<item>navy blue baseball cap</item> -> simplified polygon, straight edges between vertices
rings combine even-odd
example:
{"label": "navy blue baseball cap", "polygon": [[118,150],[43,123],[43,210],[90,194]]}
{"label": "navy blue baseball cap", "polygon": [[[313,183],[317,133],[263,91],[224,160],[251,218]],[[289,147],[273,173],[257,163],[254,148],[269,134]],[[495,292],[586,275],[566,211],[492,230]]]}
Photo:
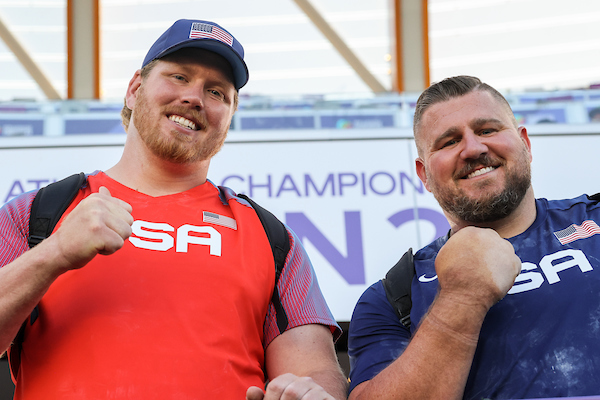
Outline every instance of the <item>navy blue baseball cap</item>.
{"label": "navy blue baseball cap", "polygon": [[225,58],[230,64],[233,70],[234,82],[234,86],[238,90],[246,84],[249,78],[248,68],[244,60],[244,50],[241,44],[226,30],[214,22],[199,20],[191,20],[183,19],[177,21],[159,37],[149,50],[142,64],[142,68],[155,59],[161,58],[183,48],[199,48],[214,52]]}

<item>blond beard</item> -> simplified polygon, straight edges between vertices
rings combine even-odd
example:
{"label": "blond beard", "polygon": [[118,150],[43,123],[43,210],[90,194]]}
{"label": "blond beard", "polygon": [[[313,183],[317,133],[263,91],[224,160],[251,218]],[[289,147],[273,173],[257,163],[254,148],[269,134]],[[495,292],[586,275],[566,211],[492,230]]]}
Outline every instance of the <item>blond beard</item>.
{"label": "blond beard", "polygon": [[[132,115],[132,121],[144,143],[153,154],[162,159],[176,163],[182,164],[208,160],[218,153],[224,144],[230,124],[229,122],[224,130],[208,136],[194,145],[190,137],[175,130],[166,135],[161,132],[157,125],[153,124],[152,111],[147,102],[143,84],[138,91],[135,109]],[[196,116],[205,130],[209,127],[208,122],[201,114]],[[161,110],[155,110],[160,116]]]}

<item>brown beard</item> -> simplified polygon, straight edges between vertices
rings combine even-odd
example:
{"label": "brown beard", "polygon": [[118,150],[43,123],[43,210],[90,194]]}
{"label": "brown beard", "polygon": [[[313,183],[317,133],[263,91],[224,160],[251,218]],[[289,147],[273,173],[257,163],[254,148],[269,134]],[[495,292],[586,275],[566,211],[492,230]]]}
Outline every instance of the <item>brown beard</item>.
{"label": "brown beard", "polygon": [[[135,109],[132,115],[132,120],[140,136],[148,148],[159,158],[176,163],[182,164],[208,160],[218,153],[223,146],[229,127],[229,122],[223,132],[219,132],[206,137],[204,140],[200,140],[197,144],[193,144],[190,137],[173,129],[168,136],[160,131],[159,127],[155,125],[157,118],[152,118],[154,112],[148,104],[143,84],[138,91]],[[208,122],[203,116],[198,113],[195,118],[202,125],[201,129],[205,130],[209,127]],[[163,110],[153,110],[159,116],[163,114]],[[191,113],[187,108],[186,110],[181,110],[179,114]],[[169,110],[174,114],[178,114],[176,110]]]}
{"label": "brown beard", "polygon": [[[465,222],[474,224],[498,221],[510,215],[521,203],[531,185],[531,170],[527,152],[524,148],[519,161],[515,166],[507,170],[505,188],[499,193],[492,193],[476,199],[469,197],[460,190],[456,191],[442,189],[433,183],[432,190],[434,196],[444,211],[453,216]],[[471,164],[487,166],[492,164],[488,156],[484,155]]]}

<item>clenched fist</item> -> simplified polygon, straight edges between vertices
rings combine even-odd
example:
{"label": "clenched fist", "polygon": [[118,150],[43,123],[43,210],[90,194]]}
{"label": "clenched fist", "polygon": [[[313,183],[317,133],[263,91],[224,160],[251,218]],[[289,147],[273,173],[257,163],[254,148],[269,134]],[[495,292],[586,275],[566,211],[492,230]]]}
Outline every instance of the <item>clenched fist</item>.
{"label": "clenched fist", "polygon": [[65,270],[81,268],[98,254],[108,255],[114,253],[122,247],[125,241],[131,234],[131,226],[133,222],[133,218],[131,214],[132,208],[129,204],[117,198],[112,197],[107,187],[100,187],[99,192],[91,195],[81,201],[63,221],[61,225],[50,238],[57,247],[64,264],[63,266]]}
{"label": "clenched fist", "polygon": [[506,240],[500,237],[497,232],[491,229],[472,227],[466,227],[452,235],[439,252],[435,261],[435,265],[440,287],[440,295],[450,296],[456,301],[471,305],[480,305],[488,309],[505,296],[512,286],[521,269],[521,261],[515,254],[513,246]]}

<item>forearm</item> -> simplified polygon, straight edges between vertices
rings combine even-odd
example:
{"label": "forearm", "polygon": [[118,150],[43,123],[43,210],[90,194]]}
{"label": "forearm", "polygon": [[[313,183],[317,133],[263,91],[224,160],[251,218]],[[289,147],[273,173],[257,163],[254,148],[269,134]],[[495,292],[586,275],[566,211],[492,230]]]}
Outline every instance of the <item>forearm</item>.
{"label": "forearm", "polygon": [[279,398],[285,389],[292,386],[295,391],[302,392],[309,390],[320,398],[329,398],[327,394],[336,399],[347,399],[347,380],[339,367],[330,330],[326,326],[315,324],[310,324],[293,328],[276,337],[267,348],[265,359],[266,367],[270,381],[267,387],[267,398]]}
{"label": "forearm", "polygon": [[358,385],[353,391],[350,399],[460,399],[463,394],[475,352],[482,324],[488,310],[508,292],[521,268],[521,260],[516,256],[512,245],[492,230],[473,227],[465,227],[452,235],[437,254],[435,261],[439,292],[413,338],[401,356],[371,380]]}
{"label": "forearm", "polygon": [[305,375],[310,377],[328,393],[336,399],[340,400],[347,399],[347,391],[348,389],[347,380],[344,375],[337,362],[333,361],[328,367],[321,370],[309,372]]}
{"label": "forearm", "polygon": [[434,302],[409,345],[401,356],[371,380],[358,385],[351,394],[350,399],[405,399],[409,398],[420,399],[461,399],[477,345],[480,328],[487,311],[485,307],[457,302],[453,299],[440,296]]}
{"label": "forearm", "polygon": [[44,241],[35,248],[23,254],[12,262],[0,268],[0,351],[7,349],[16,335],[20,327],[60,273],[63,267],[61,260],[56,257],[52,244]]}

